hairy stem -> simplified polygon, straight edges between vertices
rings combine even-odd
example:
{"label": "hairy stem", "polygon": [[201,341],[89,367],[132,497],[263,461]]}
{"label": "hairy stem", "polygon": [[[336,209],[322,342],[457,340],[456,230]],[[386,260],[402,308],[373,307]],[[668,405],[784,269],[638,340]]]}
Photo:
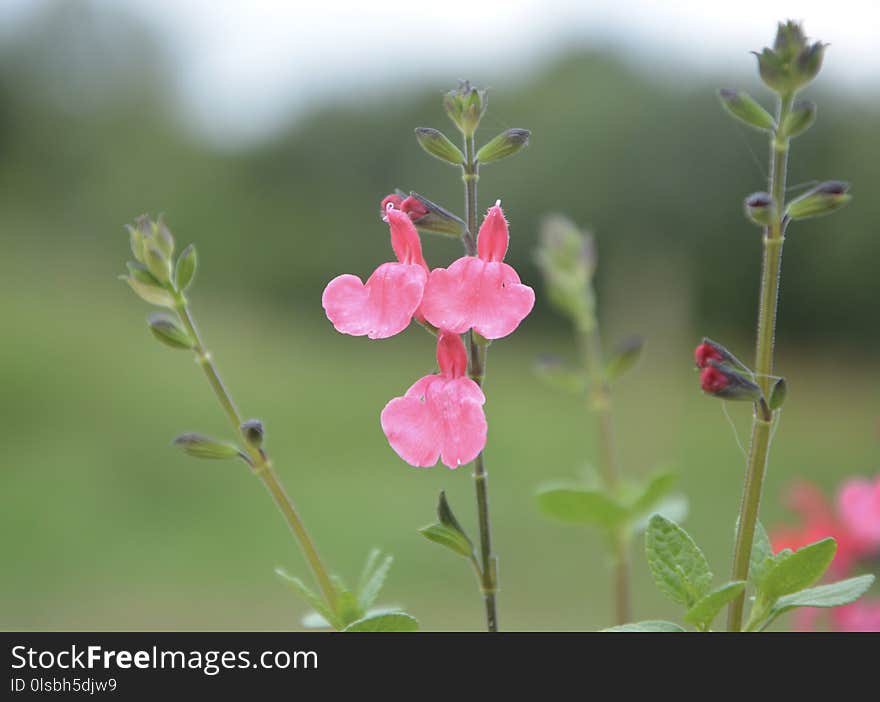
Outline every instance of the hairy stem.
{"label": "hairy stem", "polygon": [[[580,333],[580,343],[589,375],[590,387],[589,396],[590,408],[595,415],[598,440],[600,447],[600,469],[605,488],[614,494],[619,488],[619,474],[613,420],[610,388],[604,374],[604,361],[598,323],[594,320],[591,328]],[[630,584],[630,565],[626,532],[617,528],[612,535],[612,543],[614,566],[614,575],[615,617],[618,625],[631,621]]]}
{"label": "hairy stem", "polygon": [[[763,240],[763,257],[755,368],[758,383],[765,398],[769,397],[773,367],[774,343],[784,238],[784,223],[783,219],[789,139],[774,134],[771,138],[771,168],[769,178],[770,191],[776,206],[776,213],[772,224],[765,229]],[[736,538],[732,576],[732,580],[747,580],[749,571],[750,559],[770,445],[772,420],[774,414],[762,400],[755,405],[750,448]],[[744,593],[730,603],[728,614],[727,631],[741,631],[745,598]],[[780,126],[791,109],[793,99],[791,95],[780,98],[776,122]]]}
{"label": "hairy stem", "polygon": [[[492,551],[488,491],[488,474],[485,468],[483,451],[474,460],[474,475],[480,536],[480,565],[481,587],[484,599],[487,629],[491,632],[498,632],[498,622],[496,602],[496,595],[498,588],[496,558]],[[473,256],[477,254],[476,240],[477,224],[477,197],[478,165],[475,160],[474,138],[471,134],[465,138],[466,162],[463,167],[463,179],[465,187],[465,204],[467,231],[463,238],[467,255]],[[471,330],[468,334],[467,344],[469,359],[468,369],[469,377],[482,387],[485,377],[486,355],[487,349],[486,344],[481,342]]]}
{"label": "hairy stem", "polygon": [[264,450],[250,445],[241,428],[243,419],[231,395],[224,384],[210,353],[205,347],[197,328],[187,302],[182,295],[178,295],[176,311],[181,321],[195,343],[194,350],[197,361],[202,368],[218,400],[230,420],[239,441],[246,451],[254,473],[261,479],[276,503],[297,540],[319,586],[324,598],[331,610],[335,610],[335,591],[328,573],[322,562],[317,550],[290,498],[286,493],[273,468],[271,460]]}

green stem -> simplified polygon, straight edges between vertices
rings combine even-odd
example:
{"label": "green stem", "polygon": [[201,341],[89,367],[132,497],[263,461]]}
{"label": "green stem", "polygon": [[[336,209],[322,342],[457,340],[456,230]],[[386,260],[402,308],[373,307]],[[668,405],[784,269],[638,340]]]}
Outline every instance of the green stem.
{"label": "green stem", "polygon": [[[774,220],[765,230],[763,241],[763,258],[755,369],[758,383],[765,397],[769,397],[773,367],[774,343],[784,238],[784,224],[783,220],[789,140],[774,133],[771,139],[771,169],[769,178],[770,190],[776,209]],[[770,444],[773,413],[763,400],[755,405],[751,441],[736,538],[732,576],[732,580],[747,580],[754,537]],[[729,604],[727,631],[741,631],[745,598],[744,593]],[[790,110],[793,98],[789,95],[780,98],[776,123],[781,126]]]}
{"label": "green stem", "polygon": [[[590,408],[596,416],[598,441],[600,448],[600,469],[606,489],[613,494],[619,491],[619,474],[614,430],[610,388],[604,374],[604,361],[598,324],[594,319],[591,328],[581,332],[581,347],[590,382]],[[616,529],[612,534],[612,544],[614,564],[614,586],[616,623],[623,624],[631,621],[630,582],[630,567],[627,536],[623,529]]]}
{"label": "green stem", "polygon": [[312,540],[308,533],[302,520],[274,471],[271,460],[264,450],[250,445],[241,428],[243,419],[231,395],[225,386],[214,363],[210,352],[206,349],[196,326],[188,305],[182,294],[178,294],[176,311],[182,323],[194,341],[194,350],[197,361],[204,371],[215,394],[233,426],[239,441],[247,452],[254,473],[261,479],[278,506],[298,542],[320,588],[324,598],[331,610],[335,611],[336,597],[335,588]]}
{"label": "green stem", "polygon": [[[480,565],[481,587],[485,605],[487,629],[491,632],[498,631],[496,596],[498,588],[497,573],[497,560],[492,551],[488,493],[488,474],[485,468],[483,451],[474,460],[474,475],[480,536]],[[477,197],[478,165],[475,159],[475,147],[473,134],[465,138],[466,162],[463,167],[463,179],[465,187],[465,205],[467,230],[463,238],[467,255],[473,256],[477,254],[476,240],[477,224]],[[481,387],[485,377],[486,355],[486,344],[480,341],[471,330],[468,334],[467,342],[469,359],[468,369],[469,377]]]}

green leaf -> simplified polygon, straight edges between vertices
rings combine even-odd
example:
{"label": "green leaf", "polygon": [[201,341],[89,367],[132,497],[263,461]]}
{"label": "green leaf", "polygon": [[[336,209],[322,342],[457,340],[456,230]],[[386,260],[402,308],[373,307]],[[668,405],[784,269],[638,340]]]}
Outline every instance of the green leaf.
{"label": "green leaf", "polygon": [[763,578],[767,570],[773,562],[774,557],[770,541],[765,529],[760,522],[756,522],[756,524],[750,561],[748,581],[757,585]]}
{"label": "green leaf", "polygon": [[473,548],[470,542],[463,534],[456,530],[445,526],[439,523],[435,523],[419,529],[419,533],[429,540],[447,548],[462,556],[469,558],[473,557]]}
{"label": "green leaf", "polygon": [[189,287],[193,280],[197,269],[197,253],[194,245],[190,243],[181,253],[177,260],[175,271],[175,281],[177,289],[182,292]]}
{"label": "green leaf", "polygon": [[309,588],[298,578],[289,574],[283,568],[276,568],[275,571],[294,592],[305,601],[319,614],[336,629],[342,628],[338,619],[321,597],[316,594]]}
{"label": "green leaf", "polygon": [[781,597],[807,588],[821,578],[831,563],[837,550],[836,540],[829,537],[799,549],[787,557],[774,559],[763,576],[758,586],[758,596],[766,602],[771,603]]}
{"label": "green leaf", "polygon": [[653,514],[659,514],[671,521],[678,523],[682,522],[687,516],[689,507],[687,497],[682,494],[673,494],[660,499],[651,511],[636,518],[632,523],[632,529],[636,532],[640,532],[646,530],[650,519]]}
{"label": "green leaf", "polygon": [[674,601],[689,608],[707,593],[712,578],[712,574],[705,556],[685,530],[673,522],[655,513],[649,521],[646,537],[646,552],[650,569],[658,588]]}
{"label": "green leaf", "polygon": [[603,629],[602,632],[611,633],[636,633],[659,632],[686,632],[686,629],[675,623],[661,620],[647,620],[645,621],[626,624]]}
{"label": "green leaf", "polygon": [[651,477],[644,486],[639,494],[631,503],[630,510],[633,515],[641,515],[653,509],[660,501],[665,496],[669,493],[676,480],[676,475],[672,473],[660,473]]}
{"label": "green leaf", "polygon": [[387,613],[366,616],[353,622],[344,628],[343,632],[413,632],[418,630],[419,626],[418,620],[410,615],[403,612],[391,612]]}
{"label": "green leaf", "polygon": [[772,621],[785,612],[797,607],[807,607],[828,608],[850,604],[862,596],[871,586],[875,579],[873,575],[867,574],[828,584],[806,589],[779,598],[772,608],[768,617],[761,628],[768,626]]}
{"label": "green leaf", "polygon": [[357,592],[357,600],[359,608],[363,611],[368,610],[375,602],[382,587],[393,562],[393,556],[388,555],[378,565],[366,581]]}
{"label": "green leaf", "polygon": [[634,367],[640,358],[644,344],[644,338],[635,336],[628,339],[621,344],[606,365],[606,377],[609,382],[614,382]]}
{"label": "green leaf", "polygon": [[331,575],[330,579],[333,584],[336,591],[335,611],[337,619],[344,627],[365,616],[365,611],[359,605],[358,599],[354,592],[348,589],[340,577],[335,575]]}
{"label": "green leaf", "polygon": [[746,585],[746,581],[732,581],[716,588],[704,596],[687,611],[684,618],[686,622],[705,629],[709,628],[717,615],[722,608],[742,593]]}
{"label": "green leaf", "polygon": [[629,512],[625,507],[600,490],[593,490],[556,483],[539,488],[537,498],[540,509],[547,515],[567,523],[590,525],[608,529],[614,528],[627,520]]}

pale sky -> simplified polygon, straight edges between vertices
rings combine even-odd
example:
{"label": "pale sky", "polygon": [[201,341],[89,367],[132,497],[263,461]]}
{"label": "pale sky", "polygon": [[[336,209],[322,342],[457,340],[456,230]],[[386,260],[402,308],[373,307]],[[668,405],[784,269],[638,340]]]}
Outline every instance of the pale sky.
{"label": "pale sky", "polygon": [[[880,90],[880,3],[867,0],[752,0],[661,2],[626,0],[451,0],[439,2],[320,0],[313,2],[254,0],[95,0],[96,4],[127,6],[159,31],[177,60],[177,85],[188,119],[203,132],[220,139],[249,139],[267,133],[301,110],[304,94],[338,98],[361,91],[400,92],[419,79],[445,84],[466,76],[477,82],[533,71],[566,47],[607,47],[668,75],[676,65],[689,64],[707,73],[740,76],[753,69],[754,59],[747,54],[772,42],[776,21],[788,18],[803,20],[808,34],[831,44],[823,79],[876,93]],[[16,22],[49,0],[0,0],[0,28],[13,32]]]}

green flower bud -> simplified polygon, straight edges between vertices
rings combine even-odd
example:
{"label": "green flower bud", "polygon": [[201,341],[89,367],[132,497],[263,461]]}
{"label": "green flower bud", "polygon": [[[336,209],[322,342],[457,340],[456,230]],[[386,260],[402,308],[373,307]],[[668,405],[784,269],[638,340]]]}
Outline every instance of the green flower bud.
{"label": "green flower bud", "polygon": [[129,234],[131,250],[136,261],[142,263],[144,259],[144,237],[142,232],[138,227],[130,225],[126,225]]}
{"label": "green flower bud", "polygon": [[159,312],[151,315],[148,319],[149,326],[153,334],[159,341],[172,348],[183,349],[192,349],[194,345],[194,341],[187,331],[181,327],[177,321],[168,314]]}
{"label": "green flower bud", "polygon": [[525,129],[512,128],[505,131],[495,137],[478,150],[476,157],[477,161],[481,164],[485,164],[502,159],[517,153],[527,145],[531,132]]}
{"label": "green flower bud", "polygon": [[225,459],[239,457],[246,458],[239,448],[233,444],[195,433],[186,433],[175,438],[173,443],[179,446],[188,454],[195,457],[209,459]]}
{"label": "green flower bud", "polygon": [[171,264],[169,260],[156,244],[151,241],[147,241],[145,245],[144,256],[144,261],[149,271],[156,279],[160,284],[167,284],[171,278]]}
{"label": "green flower bud", "polygon": [[193,280],[197,269],[197,256],[194,244],[189,244],[181,253],[177,261],[175,268],[175,284],[178,291],[183,292],[189,287]]}
{"label": "green flower bud", "polygon": [[761,77],[767,86],[782,95],[790,95],[810,82],[818,73],[821,67],[826,45],[819,42],[810,44],[798,23],[791,21],[779,24],[773,49],[766,48],[760,53],[756,53]]}
{"label": "green flower bud", "polygon": [[787,384],[784,378],[779,378],[773,386],[770,392],[770,399],[768,404],[771,411],[775,411],[781,407],[785,400],[787,395]]}
{"label": "green flower bud", "polygon": [[264,434],[264,428],[262,422],[257,419],[252,419],[242,423],[240,428],[245,438],[249,445],[255,448],[260,448],[263,442]]}
{"label": "green flower bud", "polygon": [[150,273],[146,270],[132,269],[137,264],[129,264],[130,274],[121,276],[138,296],[148,303],[164,307],[173,308],[175,305],[175,299],[167,289],[160,285]]}
{"label": "green flower bud", "polygon": [[776,126],[774,118],[748,94],[740,91],[729,89],[721,89],[718,94],[722,105],[729,114],[749,126],[762,130],[773,130]]}
{"label": "green flower bud", "polygon": [[476,130],[488,106],[487,91],[472,87],[468,81],[462,81],[457,89],[445,94],[443,104],[448,116],[463,134],[469,138]]}
{"label": "green flower bud", "polygon": [[175,242],[172,234],[165,224],[162,216],[160,215],[159,220],[152,225],[153,234],[152,238],[156,245],[166,258],[171,259],[173,255],[175,247]]}
{"label": "green flower bud", "polygon": [[460,149],[440,131],[430,128],[420,127],[415,129],[415,133],[419,144],[428,154],[453,165],[460,166],[464,163],[465,158]]}
{"label": "green flower bud", "polygon": [[786,138],[792,138],[798,136],[804,132],[812,125],[816,118],[817,106],[813,102],[806,100],[799,100],[792,105],[792,109],[786,117],[781,127],[780,136]]}
{"label": "green flower bud", "polygon": [[771,195],[765,192],[759,192],[749,195],[744,202],[744,208],[746,216],[752,222],[761,226],[769,226],[774,222],[776,215],[776,205]]}
{"label": "green flower bud", "polygon": [[408,214],[419,231],[458,238],[462,236],[466,228],[465,222],[448,210],[415,192],[411,192],[409,196],[401,202],[401,210]]}
{"label": "green flower bud", "polygon": [[790,202],[786,210],[786,216],[793,220],[800,220],[828,214],[844,206],[852,199],[848,192],[849,187],[847,183],[839,181],[828,181],[822,183],[815,188],[796,199]]}

